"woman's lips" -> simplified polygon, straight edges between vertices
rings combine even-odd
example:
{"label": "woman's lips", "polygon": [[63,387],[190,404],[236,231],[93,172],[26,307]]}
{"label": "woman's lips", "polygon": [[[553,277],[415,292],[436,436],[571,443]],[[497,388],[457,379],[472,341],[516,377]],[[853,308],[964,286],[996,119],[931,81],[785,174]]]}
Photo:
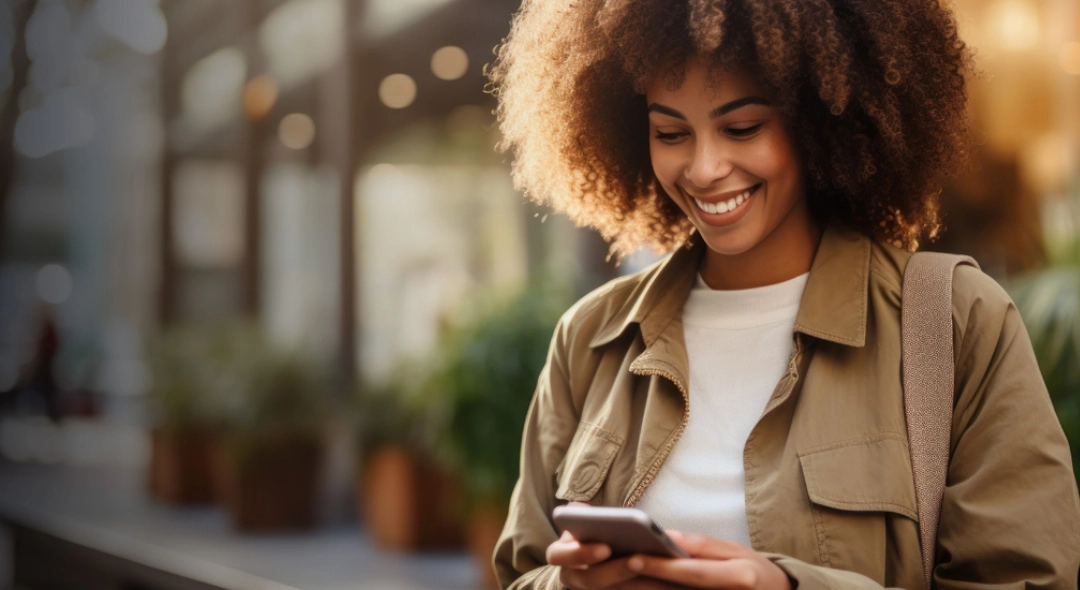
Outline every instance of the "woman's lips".
{"label": "woman's lips", "polygon": [[704,222],[716,225],[725,225],[736,222],[747,210],[751,201],[761,186],[760,183],[724,200],[702,200],[691,196]]}

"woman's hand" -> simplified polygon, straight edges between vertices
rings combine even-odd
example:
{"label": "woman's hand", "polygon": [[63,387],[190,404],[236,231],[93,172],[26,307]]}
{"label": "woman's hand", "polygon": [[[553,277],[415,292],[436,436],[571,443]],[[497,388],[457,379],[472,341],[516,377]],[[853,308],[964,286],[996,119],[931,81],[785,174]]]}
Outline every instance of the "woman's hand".
{"label": "woman's hand", "polygon": [[645,555],[635,555],[627,559],[625,566],[628,571],[671,583],[676,587],[745,590],[791,590],[791,582],[785,572],[772,562],[752,549],[738,543],[697,534],[683,534],[676,531],[668,531],[669,536],[693,557],[687,559],[658,557]]}
{"label": "woman's hand", "polygon": [[671,590],[685,588],[682,586],[646,577],[628,568],[628,562],[631,558],[608,559],[612,553],[610,547],[602,543],[580,543],[568,532],[564,532],[563,536],[555,542],[548,546],[546,553],[548,564],[560,566],[560,582],[571,590]]}
{"label": "woman's hand", "polygon": [[611,548],[603,543],[580,543],[568,532],[549,546],[546,553],[548,564],[560,566],[560,582],[571,590],[667,590],[691,588],[708,588],[742,590],[791,590],[790,580],[780,568],[753,550],[737,543],[695,534],[682,534],[676,531],[667,531],[671,538],[692,556],[687,560],[640,555],[610,560]]}

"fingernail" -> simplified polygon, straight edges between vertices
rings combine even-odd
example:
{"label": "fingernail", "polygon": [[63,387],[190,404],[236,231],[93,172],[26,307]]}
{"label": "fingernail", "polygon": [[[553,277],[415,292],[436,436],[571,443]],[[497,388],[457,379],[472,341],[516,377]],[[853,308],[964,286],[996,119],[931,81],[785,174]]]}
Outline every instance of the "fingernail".
{"label": "fingernail", "polygon": [[627,565],[628,568],[633,571],[641,571],[644,565],[643,558],[635,556],[628,560]]}
{"label": "fingernail", "polygon": [[596,551],[596,555],[597,559],[604,560],[610,557],[611,553],[611,549],[606,545],[601,547]]}

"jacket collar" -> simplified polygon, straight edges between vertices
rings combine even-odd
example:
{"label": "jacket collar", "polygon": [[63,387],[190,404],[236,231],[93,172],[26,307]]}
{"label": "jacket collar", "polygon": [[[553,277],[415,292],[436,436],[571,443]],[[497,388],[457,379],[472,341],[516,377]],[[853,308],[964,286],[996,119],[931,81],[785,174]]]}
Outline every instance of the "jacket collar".
{"label": "jacket collar", "polygon": [[848,346],[861,347],[865,345],[871,251],[871,240],[867,236],[837,224],[832,224],[826,228],[813,261],[796,320],[795,331]]}
{"label": "jacket collar", "polygon": [[[795,331],[848,346],[863,347],[865,343],[871,241],[868,237],[837,224],[830,224],[824,231],[813,261],[795,324]],[[619,310],[609,318],[590,343],[590,347],[599,347],[612,341],[621,335],[633,324],[638,324],[646,346],[650,347],[672,320],[677,319],[693,285],[702,257],[707,247],[695,233],[685,244],[645,274],[642,281],[635,286]]]}

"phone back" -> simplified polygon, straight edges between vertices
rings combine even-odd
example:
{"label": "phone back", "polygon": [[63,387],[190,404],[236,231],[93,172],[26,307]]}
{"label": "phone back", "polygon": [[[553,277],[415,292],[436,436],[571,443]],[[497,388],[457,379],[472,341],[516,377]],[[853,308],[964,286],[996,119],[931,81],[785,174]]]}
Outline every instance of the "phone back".
{"label": "phone back", "polygon": [[612,550],[612,557],[621,557],[638,553],[669,557],[688,557],[645,512],[634,508],[561,506],[556,508],[553,516],[556,524],[564,530],[568,530],[582,543],[598,542],[608,544]]}

